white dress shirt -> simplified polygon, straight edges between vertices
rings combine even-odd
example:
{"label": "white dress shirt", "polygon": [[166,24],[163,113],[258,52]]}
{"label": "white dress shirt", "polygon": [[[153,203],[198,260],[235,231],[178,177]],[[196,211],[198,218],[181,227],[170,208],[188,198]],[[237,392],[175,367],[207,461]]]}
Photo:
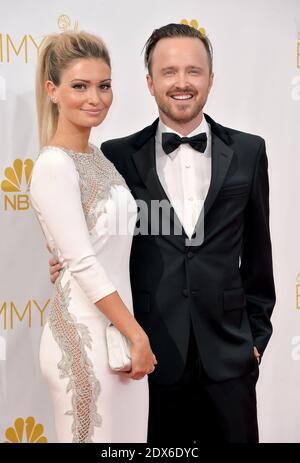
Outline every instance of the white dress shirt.
{"label": "white dress shirt", "polygon": [[189,238],[192,236],[210,186],[211,176],[211,134],[210,127],[203,116],[201,124],[192,132],[187,136],[191,137],[204,132],[207,134],[207,146],[205,152],[201,153],[195,150],[188,144],[181,144],[178,148],[168,155],[163,151],[161,141],[163,132],[170,132],[180,134],[169,128],[160,121],[159,122],[156,134],[156,168],[159,180],[167,195],[177,215],[180,222]]}

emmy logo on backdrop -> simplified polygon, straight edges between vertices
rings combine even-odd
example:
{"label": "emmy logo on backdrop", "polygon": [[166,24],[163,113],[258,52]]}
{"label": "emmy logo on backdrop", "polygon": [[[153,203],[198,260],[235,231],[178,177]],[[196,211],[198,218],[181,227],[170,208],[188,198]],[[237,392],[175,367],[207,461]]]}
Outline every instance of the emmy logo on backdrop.
{"label": "emmy logo on backdrop", "polygon": [[15,326],[21,323],[26,324],[28,328],[31,328],[33,323],[33,318],[36,322],[38,321],[41,328],[44,324],[44,318],[45,312],[51,300],[52,299],[48,299],[44,302],[42,304],[34,299],[26,300],[25,304],[21,306],[14,301],[0,301],[0,322],[4,330],[13,330]]}
{"label": "emmy logo on backdrop", "polygon": [[[71,25],[71,21],[69,17],[69,16],[65,15],[60,15],[57,22],[59,29],[62,32],[68,31],[72,29]],[[76,19],[74,23],[73,29],[75,32],[78,31],[78,22]]]}
{"label": "emmy logo on backdrop", "polygon": [[26,34],[19,40],[15,39],[11,34],[7,33],[6,34],[0,33],[0,63],[14,63],[15,58],[19,58],[27,64],[31,55],[30,51],[33,50],[36,52],[38,52],[44,41],[46,37],[41,37],[38,41],[30,34]]}
{"label": "emmy logo on backdrop", "polygon": [[[38,37],[31,34],[25,34],[18,38],[17,38],[10,33],[5,33],[0,30],[0,63],[14,64],[16,60],[20,60],[27,64],[33,57],[35,60],[37,54],[47,37],[47,35],[43,35],[42,30]],[[73,29],[74,31],[78,31],[78,21],[75,19],[73,27],[70,18],[64,14],[58,17],[57,24],[60,31],[62,32]]]}

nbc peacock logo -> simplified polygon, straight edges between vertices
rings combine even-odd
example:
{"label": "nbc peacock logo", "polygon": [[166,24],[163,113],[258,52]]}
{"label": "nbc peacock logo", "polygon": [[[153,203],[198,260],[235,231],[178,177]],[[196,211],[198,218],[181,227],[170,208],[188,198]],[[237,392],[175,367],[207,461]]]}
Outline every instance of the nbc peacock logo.
{"label": "nbc peacock logo", "polygon": [[4,210],[6,211],[10,209],[17,211],[29,210],[30,204],[28,192],[29,192],[31,176],[34,163],[32,159],[25,159],[24,161],[20,159],[16,159],[13,163],[13,165],[5,168],[4,173],[5,177],[1,184],[1,188],[4,193]]}
{"label": "nbc peacock logo", "polygon": [[206,31],[204,27],[200,27],[198,21],[195,19],[190,20],[190,21],[186,19],[183,19],[179,22],[182,24],[188,25],[196,29],[204,35],[206,35]]}
{"label": "nbc peacock logo", "polygon": [[14,425],[6,429],[5,435],[6,439],[5,443],[47,443],[48,441],[44,434],[44,428],[42,424],[36,423],[34,417],[28,417],[24,419],[20,417],[15,420]]}

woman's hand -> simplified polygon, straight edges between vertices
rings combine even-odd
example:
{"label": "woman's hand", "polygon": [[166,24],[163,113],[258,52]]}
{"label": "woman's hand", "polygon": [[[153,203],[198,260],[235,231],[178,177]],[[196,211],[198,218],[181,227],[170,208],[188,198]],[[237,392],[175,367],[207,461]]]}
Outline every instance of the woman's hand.
{"label": "woman's hand", "polygon": [[59,275],[59,273],[62,268],[62,267],[57,258],[51,258],[49,261],[49,267],[50,279],[53,284],[54,284]]}
{"label": "woman's hand", "polygon": [[255,345],[254,348],[254,355],[258,363],[260,363],[260,355]]}
{"label": "woman's hand", "polygon": [[132,369],[128,372],[122,373],[127,377],[137,380],[142,379],[144,376],[153,372],[157,363],[156,358],[151,349],[150,344],[148,338],[146,335],[141,338],[131,343],[131,351]]}
{"label": "woman's hand", "polygon": [[[123,324],[128,328],[128,321],[133,325],[131,329],[131,336],[127,333],[123,333],[131,340],[131,355],[132,367],[129,372],[120,372],[121,374],[133,379],[138,380],[153,372],[157,363],[156,358],[151,349],[148,337],[142,328],[137,322],[132,315],[124,305],[116,291],[96,303],[97,307],[110,319],[112,319],[112,314],[114,314],[112,322],[116,325],[120,318],[124,318]],[[57,258],[54,257],[49,260],[49,270],[51,282],[54,284],[62,267]]]}

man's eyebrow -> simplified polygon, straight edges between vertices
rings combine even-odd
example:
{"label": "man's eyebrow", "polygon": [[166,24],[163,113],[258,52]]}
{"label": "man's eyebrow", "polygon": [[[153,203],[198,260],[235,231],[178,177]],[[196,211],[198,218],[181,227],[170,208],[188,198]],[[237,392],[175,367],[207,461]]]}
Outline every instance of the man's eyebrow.
{"label": "man's eyebrow", "polygon": [[[162,68],[161,71],[164,72],[164,71],[173,70],[177,68],[176,66],[169,66]],[[192,69],[200,70],[204,69],[200,66],[190,65],[186,67],[188,68],[186,69]]]}
{"label": "man's eyebrow", "polygon": [[161,71],[171,70],[176,69],[176,66],[169,66],[162,68]]}

